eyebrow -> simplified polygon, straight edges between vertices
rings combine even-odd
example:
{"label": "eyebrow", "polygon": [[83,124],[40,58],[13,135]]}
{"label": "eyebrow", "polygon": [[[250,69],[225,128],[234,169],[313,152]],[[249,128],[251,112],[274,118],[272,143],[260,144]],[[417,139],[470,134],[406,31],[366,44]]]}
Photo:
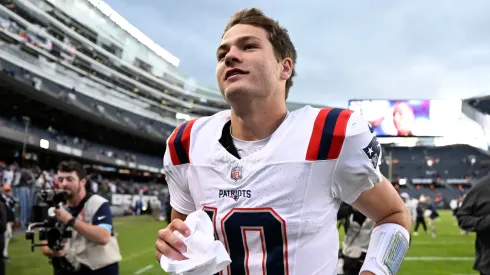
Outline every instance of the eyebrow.
{"label": "eyebrow", "polygon": [[[242,36],[237,39],[236,38],[237,43],[242,43],[248,40],[250,40],[254,39],[260,41],[262,41],[258,37],[250,35],[246,35],[248,36]],[[229,44],[225,43],[226,44],[221,44],[218,48],[216,52],[216,55],[218,55],[220,51],[225,50],[229,48]]]}

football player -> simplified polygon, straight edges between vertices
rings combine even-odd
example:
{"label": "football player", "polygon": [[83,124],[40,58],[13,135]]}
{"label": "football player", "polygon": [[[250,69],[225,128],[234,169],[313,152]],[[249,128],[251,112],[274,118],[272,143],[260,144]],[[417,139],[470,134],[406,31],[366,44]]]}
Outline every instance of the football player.
{"label": "football player", "polygon": [[215,237],[222,241],[233,261],[221,274],[336,274],[339,243],[338,231],[336,227],[337,212],[342,201],[350,204],[376,223],[361,274],[396,274],[407,250],[409,242],[410,216],[404,204],[390,182],[380,174],[381,147],[366,121],[357,113],[342,109],[332,108],[317,109],[307,106],[290,113],[286,107],[286,100],[295,75],[296,51],[286,29],[257,9],[244,9],[233,15],[225,29],[216,52],[217,61],[216,76],[222,95],[232,108],[210,116],[188,121],[177,127],[168,140],[164,161],[164,167],[169,188],[172,210],[172,221],[166,228],[159,231],[155,245],[157,260],[163,255],[178,260],[186,259],[181,253],[187,247],[172,231],[180,231],[185,237],[190,234],[184,222],[188,214],[203,209],[215,225]]}

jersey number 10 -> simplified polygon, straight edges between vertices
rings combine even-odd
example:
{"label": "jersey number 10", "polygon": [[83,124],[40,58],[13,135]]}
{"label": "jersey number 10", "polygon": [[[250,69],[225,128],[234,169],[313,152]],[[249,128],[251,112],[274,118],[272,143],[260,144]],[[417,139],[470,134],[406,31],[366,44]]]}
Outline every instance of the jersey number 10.
{"label": "jersey number 10", "polygon": [[[249,275],[251,270],[249,266],[250,250],[255,251],[262,251],[261,264],[262,273],[270,275],[280,275],[289,274],[288,269],[288,251],[286,229],[286,222],[271,208],[234,208],[225,215],[221,221],[221,224],[216,224],[216,218],[217,208],[205,206],[203,209],[210,217],[215,227],[215,239],[220,240],[216,229],[219,225],[223,236],[223,242],[232,260],[231,264],[227,267],[228,275]],[[253,242],[262,247],[254,247],[250,249],[247,240],[247,233],[256,232],[260,238],[260,243]],[[257,263],[254,263],[254,267],[252,273],[257,274],[255,270]]]}

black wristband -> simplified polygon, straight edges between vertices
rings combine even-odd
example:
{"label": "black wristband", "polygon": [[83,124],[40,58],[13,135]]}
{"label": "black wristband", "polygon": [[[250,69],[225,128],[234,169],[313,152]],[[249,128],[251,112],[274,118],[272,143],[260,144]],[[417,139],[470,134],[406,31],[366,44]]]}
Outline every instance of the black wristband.
{"label": "black wristband", "polygon": [[68,221],[67,226],[73,227],[76,221],[76,217],[75,219],[74,217]]}

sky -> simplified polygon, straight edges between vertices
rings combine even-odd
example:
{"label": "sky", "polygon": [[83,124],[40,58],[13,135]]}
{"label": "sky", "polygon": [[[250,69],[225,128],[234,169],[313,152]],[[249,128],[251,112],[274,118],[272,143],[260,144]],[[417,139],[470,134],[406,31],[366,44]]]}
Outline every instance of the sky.
{"label": "sky", "polygon": [[215,52],[225,25],[232,14],[243,8],[257,7],[287,28],[298,52],[297,75],[290,93],[289,101],[319,104],[329,106],[346,107],[349,99],[461,99],[490,94],[490,0],[459,1],[449,0],[364,1],[360,0],[343,1],[251,0],[243,1],[227,0],[172,1],[150,0],[105,0],[109,5],[127,20],[161,46],[180,59],[180,70],[205,85],[217,87],[215,75],[216,61]]}

